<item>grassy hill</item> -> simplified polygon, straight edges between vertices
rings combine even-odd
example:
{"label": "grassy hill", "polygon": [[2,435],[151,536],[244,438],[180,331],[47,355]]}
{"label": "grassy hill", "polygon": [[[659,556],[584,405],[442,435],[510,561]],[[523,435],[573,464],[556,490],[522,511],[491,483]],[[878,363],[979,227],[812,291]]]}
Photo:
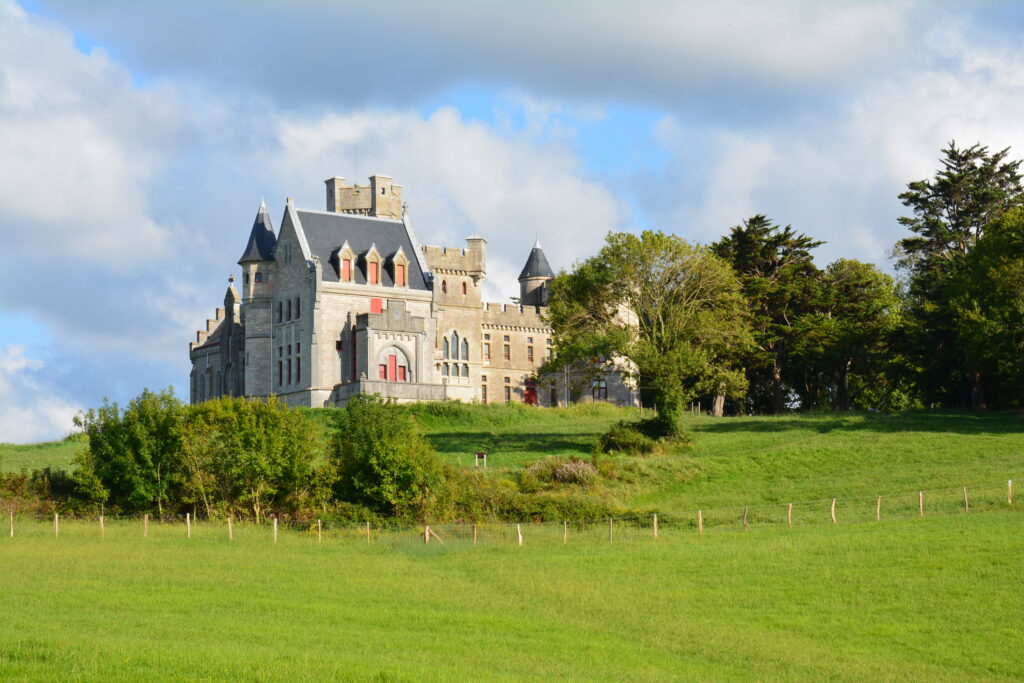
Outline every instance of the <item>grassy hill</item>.
{"label": "grassy hill", "polygon": [[13,472],[49,467],[59,469],[70,469],[72,457],[87,444],[82,437],[72,437],[61,441],[18,445],[6,443],[0,443],[0,471]]}

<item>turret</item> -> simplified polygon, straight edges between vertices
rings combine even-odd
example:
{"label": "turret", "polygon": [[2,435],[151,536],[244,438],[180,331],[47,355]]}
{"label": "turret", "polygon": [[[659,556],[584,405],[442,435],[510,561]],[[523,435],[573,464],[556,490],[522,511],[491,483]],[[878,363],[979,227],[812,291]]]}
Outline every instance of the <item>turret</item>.
{"label": "turret", "polygon": [[[265,204],[262,200],[244,252],[238,263],[243,267],[243,291],[239,319],[244,328],[246,359],[244,365],[244,383],[242,394],[252,396],[267,396],[271,391],[271,314],[275,268],[274,253],[277,239]],[[233,296],[230,288],[225,298],[225,307]]]}
{"label": "turret", "polygon": [[549,264],[538,240],[537,240],[518,279],[520,284],[520,303],[525,306],[546,306],[548,302],[548,293],[547,284],[554,276]]}

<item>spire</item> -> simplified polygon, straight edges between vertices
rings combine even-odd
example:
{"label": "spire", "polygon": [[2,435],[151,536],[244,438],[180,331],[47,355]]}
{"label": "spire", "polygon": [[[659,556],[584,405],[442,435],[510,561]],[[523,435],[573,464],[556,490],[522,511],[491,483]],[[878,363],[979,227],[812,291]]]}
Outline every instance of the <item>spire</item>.
{"label": "spire", "polygon": [[534,278],[553,278],[554,274],[540,245],[538,237],[532,249],[525,265],[519,276],[519,280]]}
{"label": "spire", "polygon": [[241,264],[254,261],[267,261],[273,259],[273,251],[276,244],[276,238],[265,202],[261,198],[261,203],[256,217],[244,253],[237,263]]}

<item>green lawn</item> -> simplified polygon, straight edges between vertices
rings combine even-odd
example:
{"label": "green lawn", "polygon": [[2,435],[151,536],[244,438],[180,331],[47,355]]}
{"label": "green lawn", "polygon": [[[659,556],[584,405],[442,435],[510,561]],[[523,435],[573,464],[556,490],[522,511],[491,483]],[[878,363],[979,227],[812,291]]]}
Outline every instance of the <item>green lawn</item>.
{"label": "green lawn", "polygon": [[293,680],[314,679],[379,680],[570,679],[585,680],[789,680],[1012,680],[1024,677],[1024,594],[1024,517],[1018,509],[855,524],[818,525],[696,535],[686,528],[667,528],[656,541],[644,529],[618,535],[610,544],[602,533],[572,534],[563,546],[560,527],[525,527],[521,549],[508,528],[486,527],[478,546],[442,527],[447,543],[426,546],[409,532],[375,536],[371,545],[359,533],[329,534],[319,546],[314,535],[287,530],[274,545],[267,528],[240,527],[232,544],[222,525],[203,524],[186,540],[183,525],[153,525],[146,540],[137,521],[109,523],[103,540],[95,522],[62,522],[60,539],[53,538],[49,523],[18,518],[15,538],[0,537],[0,678],[42,680]]}
{"label": "green lawn", "polygon": [[19,472],[23,469],[36,469],[47,467],[62,469],[69,469],[72,457],[87,445],[83,440],[69,440],[64,441],[19,445],[0,443],[0,472]]}

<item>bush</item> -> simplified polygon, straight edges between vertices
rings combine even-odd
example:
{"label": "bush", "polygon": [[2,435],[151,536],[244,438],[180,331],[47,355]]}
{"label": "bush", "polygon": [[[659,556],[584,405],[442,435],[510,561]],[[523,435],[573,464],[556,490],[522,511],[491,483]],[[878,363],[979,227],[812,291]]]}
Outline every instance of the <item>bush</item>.
{"label": "bush", "polygon": [[358,395],[350,399],[345,409],[339,412],[337,429],[331,450],[331,458],[338,474],[335,490],[340,500],[362,504],[381,513],[424,518],[429,511],[434,496],[444,480],[441,461],[414,422],[409,412],[394,403],[385,401],[377,396]]}
{"label": "bush", "polygon": [[556,481],[563,483],[587,485],[595,483],[598,479],[598,471],[592,464],[578,460],[572,460],[559,466],[554,470],[553,477]]}
{"label": "bush", "polygon": [[656,438],[653,434],[658,433],[662,426],[656,418],[632,422],[623,421],[614,425],[600,437],[598,444],[598,452],[609,453],[619,453],[629,455],[645,455],[664,452],[668,450],[678,450],[687,448],[692,444],[689,436],[678,432],[675,436]]}

